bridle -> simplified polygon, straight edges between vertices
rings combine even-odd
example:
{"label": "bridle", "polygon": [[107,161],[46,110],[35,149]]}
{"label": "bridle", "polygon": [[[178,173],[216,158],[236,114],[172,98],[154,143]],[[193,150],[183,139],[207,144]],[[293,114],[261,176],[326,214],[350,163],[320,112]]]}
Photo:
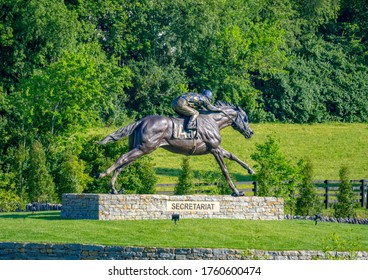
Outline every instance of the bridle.
{"label": "bridle", "polygon": [[232,122],[231,126],[233,127],[236,126],[237,122],[238,124],[237,120],[239,117],[240,110],[237,106],[238,111],[236,116],[237,117],[233,118],[224,111],[221,112],[224,113],[225,116],[229,118]]}

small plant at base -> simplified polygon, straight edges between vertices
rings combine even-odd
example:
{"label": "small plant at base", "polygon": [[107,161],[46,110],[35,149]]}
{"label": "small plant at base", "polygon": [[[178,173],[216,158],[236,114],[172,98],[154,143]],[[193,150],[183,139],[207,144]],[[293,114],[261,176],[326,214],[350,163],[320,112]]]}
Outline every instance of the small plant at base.
{"label": "small plant at base", "polygon": [[339,173],[341,182],[339,186],[339,188],[337,196],[337,202],[334,206],[334,214],[336,218],[356,217],[355,208],[354,194],[349,178],[349,171],[347,167],[346,166],[342,166]]}
{"label": "small plant at base", "polygon": [[272,195],[277,196],[282,196],[285,192],[285,182],[291,180],[294,173],[294,170],[289,161],[285,157],[282,153],[279,143],[274,136],[268,136],[267,141],[263,144],[256,144],[256,151],[250,157],[258,163],[255,166],[258,170],[254,176],[254,177],[258,183],[258,195],[263,196],[268,196]]}
{"label": "small plant at base", "polygon": [[321,213],[322,209],[322,205],[318,197],[315,186],[313,182],[313,167],[311,162],[302,160],[298,164],[299,169],[300,181],[301,181],[298,186],[300,196],[296,200],[296,215],[308,216],[316,214]]}
{"label": "small plant at base", "polygon": [[342,239],[335,231],[329,238],[325,238],[323,241],[324,245],[323,247],[323,251],[325,255],[325,258],[331,260],[353,260],[357,259],[357,251],[358,243],[350,238],[351,239]]}
{"label": "small plant at base", "polygon": [[256,150],[250,157],[258,163],[254,166],[257,170],[254,176],[254,180],[258,182],[258,190],[257,195],[262,196],[270,196],[283,197],[285,201],[285,212],[292,212],[295,207],[295,178],[296,174],[295,169],[282,153],[280,145],[276,138],[273,136],[269,136],[264,144],[256,144]]}
{"label": "small plant at base", "polygon": [[261,260],[266,259],[256,255],[253,251],[256,246],[256,244],[260,238],[260,231],[257,227],[255,230],[251,232],[248,238],[246,249],[242,252],[242,257],[244,257],[246,259],[257,260]]}
{"label": "small plant at base", "polygon": [[123,175],[121,180],[122,182],[122,186],[126,191],[126,193],[147,194],[154,194],[156,191],[156,185],[158,180],[155,174],[152,163],[151,164],[152,159],[147,155],[140,158],[134,162],[124,170]]}
{"label": "small plant at base", "polygon": [[42,144],[40,141],[35,141],[32,145],[30,152],[29,168],[28,169],[27,189],[29,196],[30,201],[35,202],[49,202],[54,200],[55,192],[53,179],[48,169],[46,158],[46,153]]}
{"label": "small plant at base", "polygon": [[193,176],[192,171],[190,166],[190,162],[188,157],[184,157],[182,161],[182,166],[181,164],[182,170],[180,177],[179,175],[178,182],[174,189],[174,194],[176,195],[180,195],[191,194],[193,191],[194,184],[193,183]]}

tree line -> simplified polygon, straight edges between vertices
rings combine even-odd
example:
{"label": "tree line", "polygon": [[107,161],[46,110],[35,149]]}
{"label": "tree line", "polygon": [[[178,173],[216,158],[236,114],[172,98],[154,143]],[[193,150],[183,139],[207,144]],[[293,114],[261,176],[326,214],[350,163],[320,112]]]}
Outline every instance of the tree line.
{"label": "tree line", "polygon": [[[92,179],[92,174],[107,165],[124,147],[98,147],[95,143],[97,136],[83,132],[90,128],[113,125],[118,126],[131,120],[151,114],[174,115],[170,107],[171,100],[186,91],[200,91],[211,88],[216,98],[236,104],[245,109],[253,122],[274,121],[301,123],[332,121],[363,122],[368,121],[368,43],[368,0],[157,0],[0,0],[0,181],[0,201],[23,203],[27,201],[58,200],[63,191],[102,191],[106,182],[100,183]],[[148,170],[149,160],[142,160],[143,168],[131,166],[137,170]],[[134,182],[139,190],[143,182]]]}

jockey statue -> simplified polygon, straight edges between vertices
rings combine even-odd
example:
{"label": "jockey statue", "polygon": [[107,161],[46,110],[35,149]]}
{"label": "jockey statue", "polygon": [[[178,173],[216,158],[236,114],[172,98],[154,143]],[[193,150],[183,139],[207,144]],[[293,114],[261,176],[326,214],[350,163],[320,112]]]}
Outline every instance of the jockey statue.
{"label": "jockey statue", "polygon": [[196,110],[205,108],[209,111],[216,112],[222,112],[222,110],[216,107],[211,104],[212,98],[212,92],[209,90],[204,90],[202,94],[194,93],[187,93],[176,98],[172,101],[171,105],[174,111],[179,114],[186,116],[190,116],[190,119],[187,125],[187,130],[196,130],[195,121],[200,113]]}

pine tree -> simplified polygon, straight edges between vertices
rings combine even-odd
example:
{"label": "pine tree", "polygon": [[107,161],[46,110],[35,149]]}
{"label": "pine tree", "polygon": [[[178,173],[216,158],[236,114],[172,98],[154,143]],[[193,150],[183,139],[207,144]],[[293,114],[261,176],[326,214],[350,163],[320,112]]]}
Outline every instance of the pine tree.
{"label": "pine tree", "polygon": [[186,158],[183,158],[181,168],[182,166],[182,171],[178,179],[178,182],[174,189],[174,194],[176,195],[180,195],[191,194],[193,191],[193,176],[192,171],[190,166],[190,162],[188,157],[184,157]]}
{"label": "pine tree", "polygon": [[30,153],[30,158],[28,171],[27,184],[27,188],[29,199],[33,202],[42,202],[53,201],[54,197],[54,183],[52,177],[49,172],[47,167],[46,160],[46,155],[42,143],[39,141],[35,141],[32,145]]}
{"label": "pine tree", "polygon": [[344,218],[349,217],[355,217],[355,209],[354,194],[349,178],[349,171],[347,167],[343,165],[340,169],[339,173],[341,182],[339,186],[339,188],[337,196],[337,203],[334,204],[334,213],[335,217],[339,218],[340,217]]}
{"label": "pine tree", "polygon": [[304,216],[313,215],[318,213],[322,210],[322,206],[319,200],[318,195],[316,191],[316,187],[313,182],[313,164],[309,161],[305,161],[301,160],[298,165],[299,165],[299,172],[301,181],[298,187],[300,196],[297,198],[296,205],[296,214]]}
{"label": "pine tree", "polygon": [[86,164],[83,160],[79,159],[77,155],[73,154],[72,151],[65,150],[62,160],[59,165],[57,176],[56,187],[58,197],[60,200],[63,193],[82,193],[86,187],[87,183],[91,181],[91,177],[85,173]]}

